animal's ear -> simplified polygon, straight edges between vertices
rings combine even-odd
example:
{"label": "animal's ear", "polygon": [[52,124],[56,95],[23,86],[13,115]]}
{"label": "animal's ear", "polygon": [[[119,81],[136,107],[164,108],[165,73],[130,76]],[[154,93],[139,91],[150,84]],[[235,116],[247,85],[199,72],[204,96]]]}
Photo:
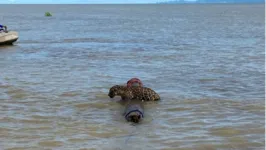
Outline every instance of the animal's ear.
{"label": "animal's ear", "polygon": [[114,89],[117,88],[117,85],[115,85],[110,88],[110,89]]}
{"label": "animal's ear", "polygon": [[119,88],[120,86],[121,85],[117,85],[113,86],[113,88]]}

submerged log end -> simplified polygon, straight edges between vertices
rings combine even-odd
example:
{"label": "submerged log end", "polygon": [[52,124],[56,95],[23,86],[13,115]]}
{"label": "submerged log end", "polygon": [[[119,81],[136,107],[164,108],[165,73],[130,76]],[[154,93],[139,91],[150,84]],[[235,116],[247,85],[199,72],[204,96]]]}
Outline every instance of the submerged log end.
{"label": "submerged log end", "polygon": [[140,105],[133,105],[129,106],[126,110],[125,115],[125,119],[130,122],[138,123],[142,120],[144,116],[144,112]]}
{"label": "submerged log end", "polygon": [[126,117],[125,115],[126,120],[130,122],[139,123],[142,119],[143,118],[142,114],[136,111],[137,112],[133,112],[129,113]]}

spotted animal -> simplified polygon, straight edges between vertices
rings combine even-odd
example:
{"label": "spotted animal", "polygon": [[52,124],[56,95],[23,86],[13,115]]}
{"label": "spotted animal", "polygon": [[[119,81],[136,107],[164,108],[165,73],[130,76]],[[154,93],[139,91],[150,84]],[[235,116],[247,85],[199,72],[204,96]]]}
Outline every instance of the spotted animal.
{"label": "spotted animal", "polygon": [[160,100],[160,97],[156,92],[149,88],[145,87],[134,86],[130,87],[123,86],[119,85],[116,85],[110,88],[108,96],[111,98],[115,97],[116,96],[121,96],[122,99],[130,99],[128,100],[135,99],[145,101],[155,101]]}

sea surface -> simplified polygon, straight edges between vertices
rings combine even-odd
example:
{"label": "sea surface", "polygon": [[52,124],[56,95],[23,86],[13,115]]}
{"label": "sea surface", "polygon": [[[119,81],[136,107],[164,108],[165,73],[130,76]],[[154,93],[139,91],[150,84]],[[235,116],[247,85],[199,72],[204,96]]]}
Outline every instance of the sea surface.
{"label": "sea surface", "polygon": [[[19,32],[19,40],[12,46],[0,46],[0,150],[86,150],[133,150],[137,149],[141,150],[263,150],[265,145],[265,91],[264,84],[265,68],[264,64],[265,58],[265,19],[264,4],[258,4],[182,5],[156,5],[0,5],[0,23],[7,25],[9,30],[13,30]],[[119,96],[111,100],[107,95],[110,87],[117,84],[125,84],[131,77],[137,77],[141,79],[146,87],[150,87],[160,94],[161,100],[157,102],[149,102],[145,104],[145,119],[139,124],[133,124],[125,121],[122,115],[124,106],[119,103]],[[50,17],[43,16],[48,10],[54,16]]]}

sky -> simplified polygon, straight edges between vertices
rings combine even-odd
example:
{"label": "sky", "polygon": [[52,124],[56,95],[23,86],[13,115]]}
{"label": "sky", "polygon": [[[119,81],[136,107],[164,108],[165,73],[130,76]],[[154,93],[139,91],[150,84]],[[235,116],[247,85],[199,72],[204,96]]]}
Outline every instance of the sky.
{"label": "sky", "polygon": [[[0,4],[38,4],[42,3],[47,4],[111,4],[121,4],[138,3],[151,3],[164,2],[169,0],[0,0]],[[197,1],[195,0],[185,0],[188,1]]]}

